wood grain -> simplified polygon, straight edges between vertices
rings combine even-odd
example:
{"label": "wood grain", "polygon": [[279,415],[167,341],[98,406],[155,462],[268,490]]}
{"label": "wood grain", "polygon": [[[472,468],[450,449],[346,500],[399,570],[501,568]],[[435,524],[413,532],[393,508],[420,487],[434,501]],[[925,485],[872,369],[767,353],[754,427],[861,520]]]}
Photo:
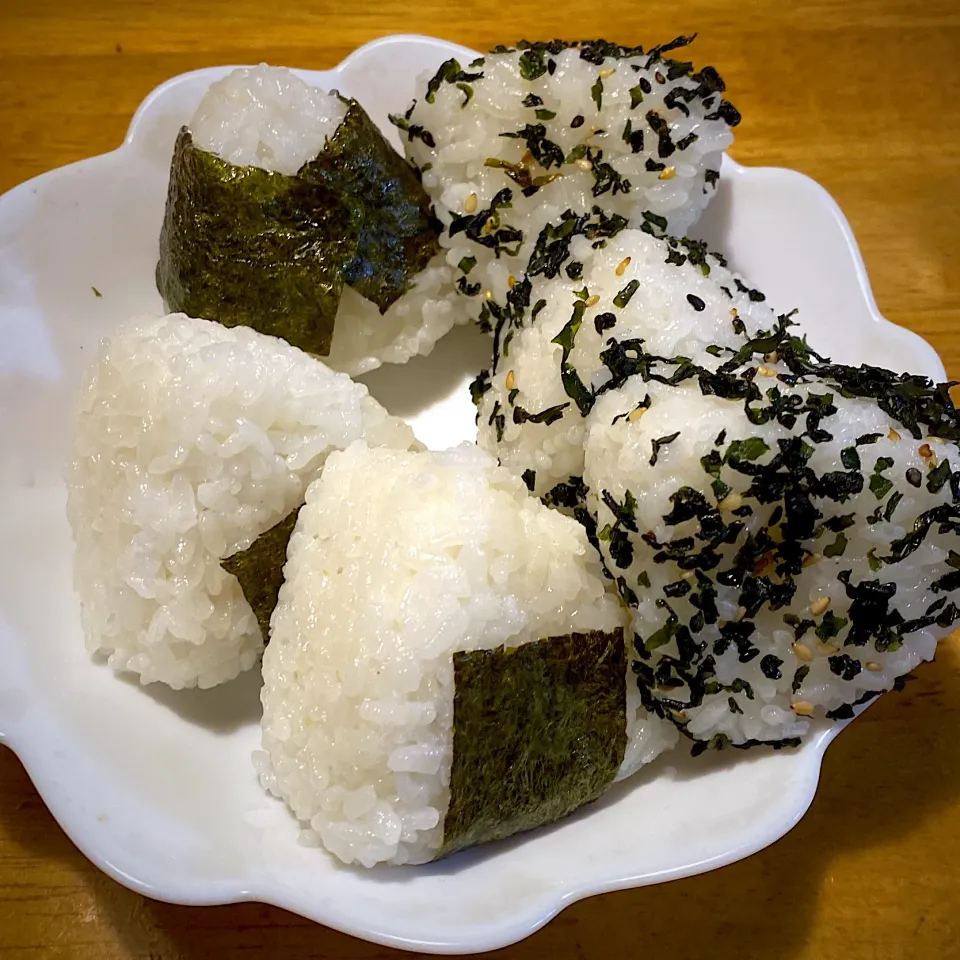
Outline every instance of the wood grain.
{"label": "wood grain", "polygon": [[[835,196],[854,227],[882,313],[929,339],[953,376],[960,376],[960,107],[960,7],[955,0],[846,0],[786,3],[781,0],[728,0],[657,6],[609,0],[598,6],[559,0],[550,4],[379,0],[364,4],[237,0],[0,0],[0,191],[53,167],[112,149],[120,142],[133,111],[152,87],[178,72],[208,65],[260,61],[324,69],[370,38],[397,32],[429,33],[482,49],[519,38],[597,36],[647,44],[699,30],[693,57],[719,67],[744,118],[732,154],[743,163],[792,167],[817,179]],[[681,960],[864,960],[960,957],[960,646],[948,644],[902,695],[887,697],[847,730],[829,750],[814,807],[791,834],[761,854],[712,874],[653,888],[608,895],[575,905],[530,939],[497,955],[509,959],[651,956]],[[192,959],[211,957],[366,958],[401,955],[318,927],[275,908],[251,904],[214,908],[184,908],[148,901],[105,878],[81,857],[50,817],[15,756],[0,749],[0,957]]]}

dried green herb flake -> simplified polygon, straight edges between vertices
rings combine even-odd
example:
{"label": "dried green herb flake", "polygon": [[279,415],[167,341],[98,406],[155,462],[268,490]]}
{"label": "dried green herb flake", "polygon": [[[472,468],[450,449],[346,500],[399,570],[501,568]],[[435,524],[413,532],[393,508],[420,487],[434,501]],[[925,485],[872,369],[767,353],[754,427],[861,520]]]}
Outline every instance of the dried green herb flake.
{"label": "dried green herb flake", "polygon": [[639,288],[640,284],[638,280],[634,279],[629,282],[624,288],[617,293],[613,300],[614,305],[621,309],[626,307],[630,300]]}

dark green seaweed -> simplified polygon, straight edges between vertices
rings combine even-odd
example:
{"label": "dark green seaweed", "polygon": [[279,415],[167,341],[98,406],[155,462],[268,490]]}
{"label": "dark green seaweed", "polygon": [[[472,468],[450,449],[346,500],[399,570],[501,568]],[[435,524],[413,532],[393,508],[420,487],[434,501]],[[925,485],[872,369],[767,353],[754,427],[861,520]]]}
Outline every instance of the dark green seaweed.
{"label": "dark green seaweed", "polygon": [[343,285],[349,285],[384,311],[408,289],[413,280],[438,250],[439,227],[416,173],[390,145],[357,101],[344,100],[347,110],[343,121],[318,155],[293,176],[233,165],[195,146],[186,127],[179,134],[174,152],[156,276],[158,289],[170,309],[216,320],[228,326],[248,325],[323,357],[328,354]]}
{"label": "dark green seaweed", "polygon": [[233,165],[195,146],[187,128],[178,134],[173,158],[156,275],[157,287],[170,310],[218,321],[227,326],[246,325],[319,355],[328,355],[343,284],[343,268],[355,257],[361,225],[361,211],[346,203],[326,184],[255,168]]}
{"label": "dark green seaweed", "polygon": [[277,524],[256,538],[250,546],[222,560],[221,564],[224,569],[238,579],[245,598],[250,605],[257,619],[264,643],[268,642],[270,619],[277,604],[279,591],[284,579],[283,570],[286,559],[287,546],[294,529],[300,506]]}
{"label": "dark green seaweed", "polygon": [[362,222],[355,256],[345,267],[344,282],[379,307],[382,313],[408,289],[414,276],[421,271],[438,251],[439,225],[432,215],[430,202],[413,168],[387,141],[358,102],[344,99],[348,107],[345,117],[318,157],[304,165],[298,175],[305,180],[322,183],[362,212]]}
{"label": "dark green seaweed", "polygon": [[444,840],[439,856],[554,822],[599,797],[613,781],[622,762],[626,745],[626,654],[622,629],[612,633],[592,632],[543,639],[516,647],[454,653],[454,681],[453,756],[450,803],[444,823]]}

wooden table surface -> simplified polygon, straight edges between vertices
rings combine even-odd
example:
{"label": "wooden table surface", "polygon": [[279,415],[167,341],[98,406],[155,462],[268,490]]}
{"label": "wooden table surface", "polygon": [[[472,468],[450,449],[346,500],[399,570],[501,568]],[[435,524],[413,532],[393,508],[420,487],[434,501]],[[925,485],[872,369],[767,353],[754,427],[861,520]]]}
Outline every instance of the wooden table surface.
{"label": "wooden table surface", "polygon": [[[926,337],[941,354],[952,377],[960,377],[960,7],[956,0],[826,0],[726,0],[655,5],[613,0],[597,4],[468,1],[446,6],[434,0],[371,0],[360,4],[240,0],[0,0],[0,191],[56,166],[113,149],[138,104],[155,85],[182,71],[220,63],[267,62],[314,68],[330,68],[360,43],[392,32],[426,32],[480,49],[516,39],[595,36],[647,45],[699,30],[691,57],[717,66],[744,118],[731,154],[746,164],[787,166],[807,173],[830,190],[853,224],[882,313]],[[537,935],[499,954],[505,958],[650,956],[670,960],[798,960],[960,957],[960,645],[946,645],[904,693],[885,698],[842,734],[826,755],[819,792],[808,815],[788,836],[753,858],[714,873],[662,886],[597,897],[569,908]],[[120,958],[317,958],[401,956],[260,904],[188,909],[149,901],[100,875],[62,835],[12,753],[0,747],[0,960],[5,957]]]}

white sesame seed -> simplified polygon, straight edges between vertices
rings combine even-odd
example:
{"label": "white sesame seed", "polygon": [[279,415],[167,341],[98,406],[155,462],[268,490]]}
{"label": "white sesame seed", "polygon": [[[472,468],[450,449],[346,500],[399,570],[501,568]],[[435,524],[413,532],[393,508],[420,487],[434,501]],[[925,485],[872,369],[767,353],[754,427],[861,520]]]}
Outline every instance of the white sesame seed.
{"label": "white sesame seed", "polygon": [[464,204],[464,208],[467,213],[472,213],[476,211],[478,206],[478,198],[476,193],[471,193],[467,198]]}
{"label": "white sesame seed", "polygon": [[594,168],[591,161],[584,158],[576,160],[576,164],[581,170],[589,172]]}
{"label": "white sesame seed", "polygon": [[630,422],[634,422],[640,419],[647,411],[649,407],[643,406],[639,406],[629,413],[626,419]]}
{"label": "white sesame seed", "polygon": [[658,179],[662,181],[668,181],[672,179],[676,176],[676,167],[668,166],[658,175]]}
{"label": "white sesame seed", "polygon": [[813,715],[814,711],[814,705],[807,701],[797,701],[790,706],[793,712],[799,716],[803,716],[808,717]]}
{"label": "white sesame seed", "polygon": [[596,305],[600,300],[600,295],[591,295],[585,302],[585,307],[591,307]]}
{"label": "white sesame seed", "polygon": [[608,67],[610,68],[605,68],[599,71],[598,78],[605,79],[612,75],[616,72],[616,68],[612,67]]}
{"label": "white sesame seed", "polygon": [[516,381],[515,374],[515,370],[510,370],[507,375],[505,381],[505,385],[507,390],[513,390],[515,386]]}
{"label": "white sesame seed", "polygon": [[623,276],[624,272],[631,262],[631,257],[627,256],[620,262],[616,268],[615,272],[618,277]]}
{"label": "white sesame seed", "polygon": [[810,662],[815,658],[812,650],[804,644],[796,641],[792,646],[792,650],[799,659]]}
{"label": "white sesame seed", "polygon": [[864,664],[867,670],[873,672],[881,672],[883,669],[883,665],[877,662],[873,661],[868,661]]}
{"label": "white sesame seed", "polygon": [[735,491],[730,493],[718,503],[718,508],[722,510],[734,510],[743,505],[743,496]]}
{"label": "white sesame seed", "polygon": [[830,606],[832,600],[828,597],[821,597],[812,603],[810,607],[810,613],[814,616],[819,616],[825,612]]}

